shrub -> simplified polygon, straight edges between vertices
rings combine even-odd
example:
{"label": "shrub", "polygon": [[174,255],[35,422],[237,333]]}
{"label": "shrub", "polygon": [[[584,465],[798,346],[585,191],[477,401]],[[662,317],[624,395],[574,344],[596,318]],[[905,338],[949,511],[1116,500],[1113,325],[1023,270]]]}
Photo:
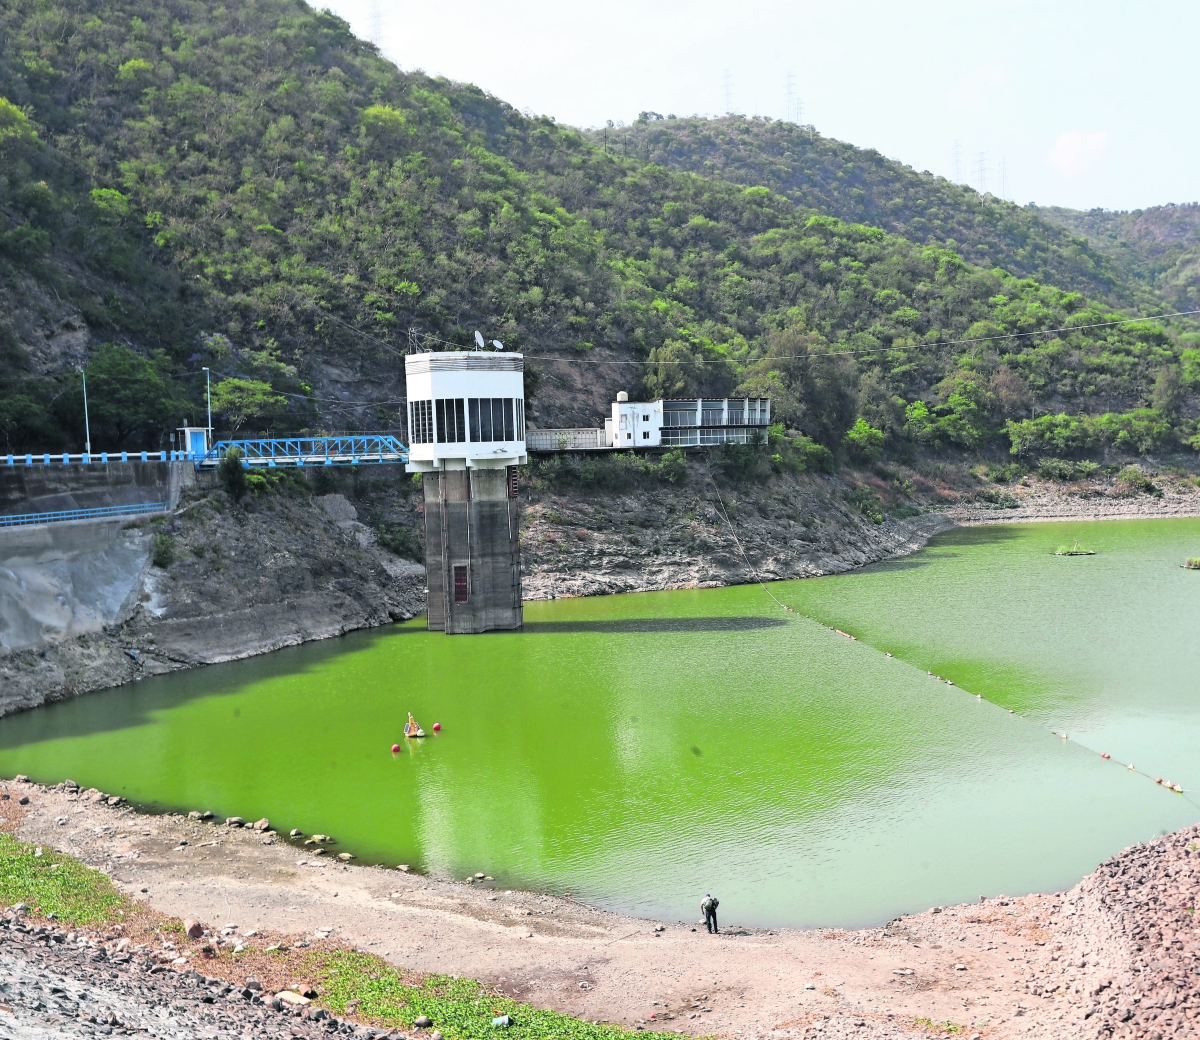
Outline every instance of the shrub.
{"label": "shrub", "polygon": [[1170,445],[1174,433],[1169,422],[1155,409],[1142,408],[1123,413],[1108,413],[1097,416],[1045,415],[1032,420],[1008,421],[1006,427],[1013,455],[1030,454],[1039,450],[1050,452],[1058,456],[1081,454],[1106,447],[1143,454],[1162,450]]}
{"label": "shrub", "polygon": [[217,466],[218,479],[227,492],[236,503],[245,495],[247,488],[246,475],[242,460],[243,456],[241,450],[236,447],[229,447]]}
{"label": "shrub", "polygon": [[172,536],[165,534],[159,534],[154,537],[151,557],[153,565],[162,569],[167,569],[174,562],[175,556],[174,540]]}
{"label": "shrub", "polygon": [[881,523],[884,519],[881,501],[877,495],[864,485],[844,493],[845,500],[850,507],[874,523]]}
{"label": "shrub", "polygon": [[821,472],[832,473],[836,471],[836,460],[833,451],[804,434],[786,432],[782,424],[777,424],[770,427],[768,433],[768,442],[774,453],[771,457],[776,469],[786,469],[796,472]]}
{"label": "shrub", "polygon": [[882,453],[884,442],[884,434],[869,424],[866,419],[860,416],[845,436],[845,444],[852,458],[861,462],[872,463],[878,460]]}
{"label": "shrub", "polygon": [[1161,491],[1138,465],[1129,465],[1120,470],[1117,476],[1117,483],[1119,488],[1127,493],[1135,494],[1140,492],[1155,495],[1161,495]]}
{"label": "shrub", "polygon": [[392,554],[419,562],[423,559],[423,547],[418,536],[410,529],[402,525],[381,525],[377,530],[377,535],[380,545]]}
{"label": "shrub", "polygon": [[1076,468],[1072,462],[1058,458],[1050,457],[1038,460],[1038,472],[1040,476],[1052,480],[1066,481],[1075,480],[1077,473]]}
{"label": "shrub", "polygon": [[686,479],[689,467],[687,458],[681,449],[677,448],[667,452],[656,461],[653,456],[641,456],[631,452],[600,455],[590,454],[556,454],[535,462],[533,469],[534,482],[544,485],[576,484],[588,488],[612,489],[633,486],[646,481],[664,481],[674,484]]}
{"label": "shrub", "polygon": [[995,483],[1008,483],[1018,481],[1029,472],[1028,468],[1020,463],[1015,462],[1001,465],[988,466],[986,476]]}
{"label": "shrub", "polygon": [[725,477],[733,482],[740,482],[758,474],[764,461],[764,455],[758,444],[747,444],[725,443],[716,446],[710,453],[710,457]]}

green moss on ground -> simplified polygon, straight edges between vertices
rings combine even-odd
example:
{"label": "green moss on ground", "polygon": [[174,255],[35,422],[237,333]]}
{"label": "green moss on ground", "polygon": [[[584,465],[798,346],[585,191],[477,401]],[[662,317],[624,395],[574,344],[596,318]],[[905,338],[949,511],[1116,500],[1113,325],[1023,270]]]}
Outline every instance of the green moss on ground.
{"label": "green moss on ground", "polygon": [[[609,1040],[626,1035],[626,1031],[611,1025],[594,1024],[557,1012],[537,1008],[491,993],[475,980],[434,975],[416,983],[406,980],[402,973],[374,956],[348,951],[314,955],[306,965],[321,997],[319,1003],[337,1015],[349,1014],[385,1025],[411,1027],[418,1016],[427,1015],[446,1037],[466,1039],[506,1036],[514,1040],[562,1038],[573,1040]],[[493,1018],[509,1015],[513,1024],[509,1027],[492,1026]]]}
{"label": "green moss on ground", "polygon": [[121,920],[131,907],[128,901],[116,890],[107,876],[84,865],[77,860],[44,848],[38,856],[38,847],[23,844],[7,833],[0,833],[0,903],[7,905],[26,903],[36,914],[47,916],[51,914],[67,925],[92,925]]}

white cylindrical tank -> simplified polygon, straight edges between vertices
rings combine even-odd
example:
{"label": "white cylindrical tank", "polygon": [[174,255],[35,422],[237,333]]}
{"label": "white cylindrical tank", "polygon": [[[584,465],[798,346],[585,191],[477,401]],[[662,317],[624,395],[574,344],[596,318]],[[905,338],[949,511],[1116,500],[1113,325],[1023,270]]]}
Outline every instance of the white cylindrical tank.
{"label": "white cylindrical tank", "polygon": [[523,385],[523,358],[521,354],[460,351],[408,355],[405,360],[408,403],[409,472],[428,472],[436,469],[499,468],[527,463]]}

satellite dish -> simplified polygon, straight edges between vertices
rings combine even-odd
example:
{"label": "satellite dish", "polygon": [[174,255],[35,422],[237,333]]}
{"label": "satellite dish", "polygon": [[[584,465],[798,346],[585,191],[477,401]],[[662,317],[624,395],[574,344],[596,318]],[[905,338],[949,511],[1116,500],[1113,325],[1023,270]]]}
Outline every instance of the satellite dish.
{"label": "satellite dish", "polygon": [[503,351],[504,347],[501,341],[497,340],[493,340],[492,343],[494,347],[497,351]]}
{"label": "satellite dish", "polygon": [[477,345],[479,349],[483,349],[485,345],[484,339],[481,333],[476,329],[475,336],[475,340]]}

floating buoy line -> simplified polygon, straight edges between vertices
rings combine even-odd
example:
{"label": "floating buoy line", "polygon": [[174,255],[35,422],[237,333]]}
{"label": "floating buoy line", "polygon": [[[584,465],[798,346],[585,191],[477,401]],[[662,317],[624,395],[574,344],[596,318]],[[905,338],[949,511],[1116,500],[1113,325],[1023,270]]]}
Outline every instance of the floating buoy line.
{"label": "floating buoy line", "polygon": [[[781,601],[767,586],[749,559],[725,508],[723,498],[710,470],[707,474],[719,501],[718,513],[729,529],[748,569],[756,581],[771,600],[784,611],[802,616],[829,631],[852,641],[857,641],[857,637],[800,611]],[[1153,779],[1154,783],[1186,797],[1188,793],[1180,784],[1158,777],[1152,778],[1144,770],[1138,770],[1133,762],[1123,763],[1114,761],[1116,765],[1123,765],[1128,771],[1140,774],[1148,779]],[[1082,743],[1069,737],[1067,732],[1051,731],[1063,741],[1072,743],[1106,760],[1112,761],[1109,752],[1096,752]],[[1095,555],[1095,551],[1084,548],[1077,542],[1068,550],[1061,550],[1054,555]],[[927,671],[927,675],[951,687],[955,686],[954,682]],[[1185,566],[1195,565],[1193,569],[1200,569],[1200,558],[1186,562]],[[885,658],[895,659],[893,653],[884,651]],[[1188,796],[1189,802],[1200,809],[1200,804]],[[977,700],[982,701],[982,694],[974,694]],[[1007,713],[1015,715],[1015,709],[1009,708]]]}

